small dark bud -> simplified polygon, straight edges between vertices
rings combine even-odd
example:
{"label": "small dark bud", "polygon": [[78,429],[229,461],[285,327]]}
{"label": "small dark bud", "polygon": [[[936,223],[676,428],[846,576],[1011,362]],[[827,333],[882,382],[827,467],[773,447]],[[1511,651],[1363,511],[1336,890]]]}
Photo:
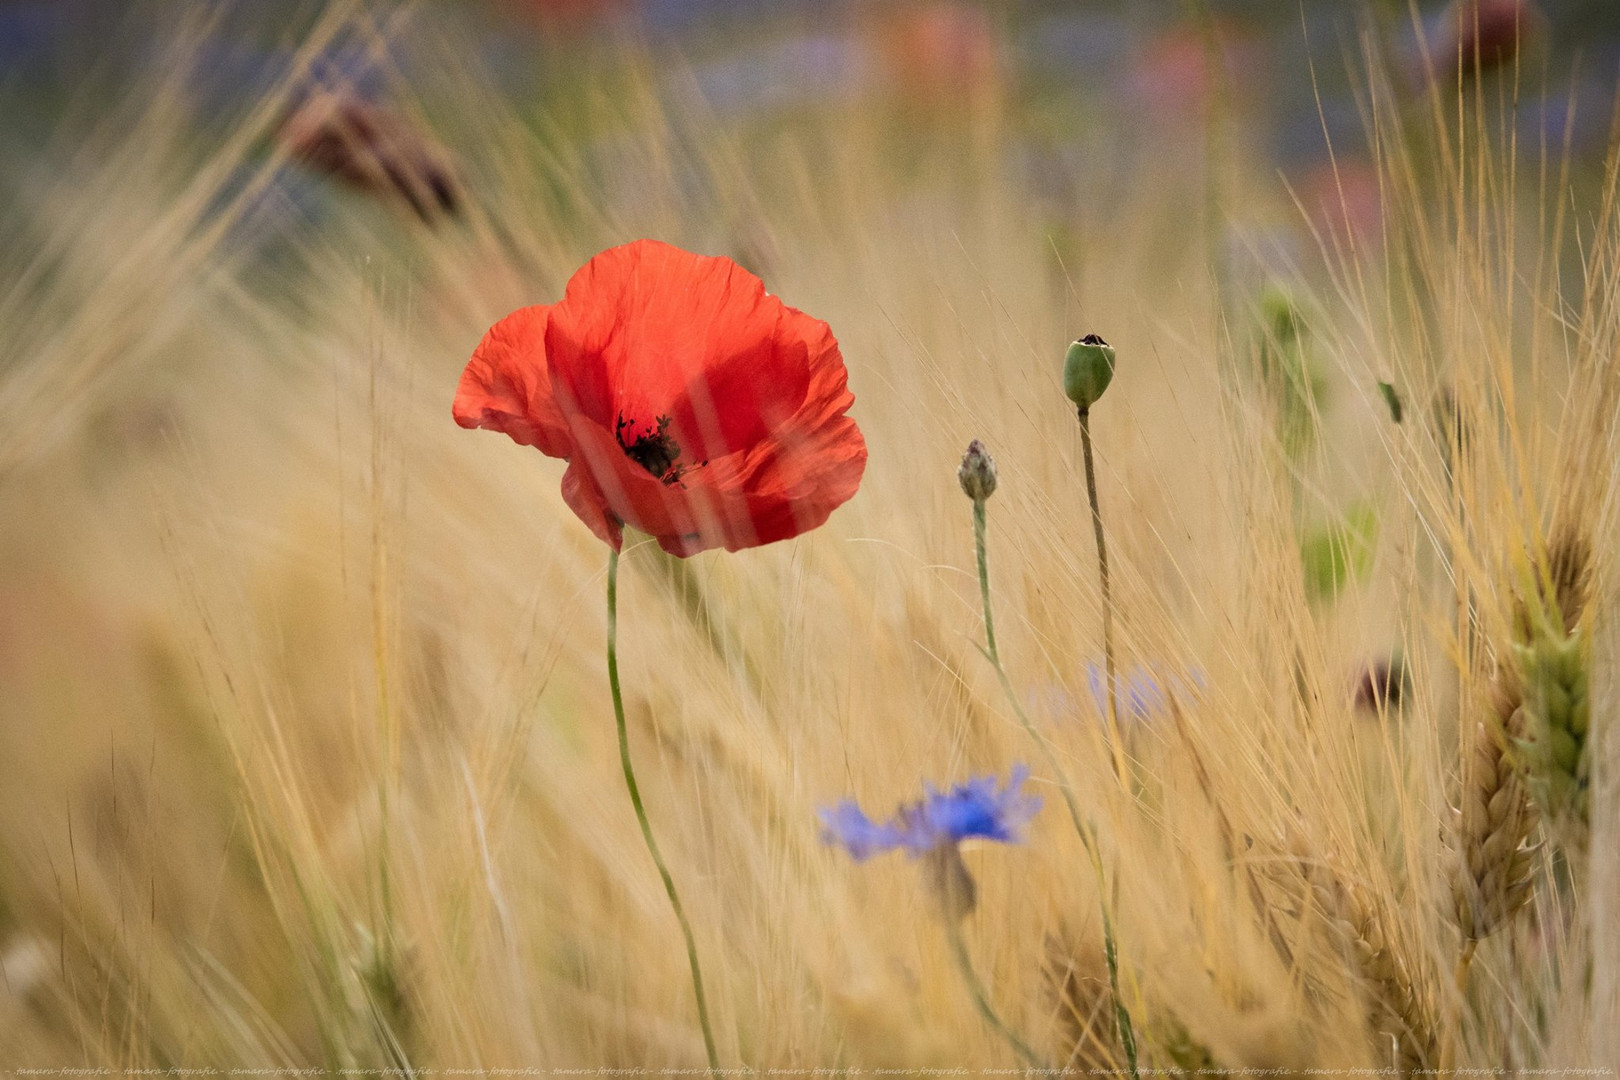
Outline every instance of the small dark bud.
{"label": "small dark bud", "polygon": [[460,188],[452,173],[447,153],[408,118],[349,92],[320,90],[309,94],[280,124],[274,137],[289,157],[315,172],[333,177],[360,193],[401,201],[426,224],[459,216],[463,205]]}
{"label": "small dark bud", "polygon": [[1512,64],[1519,55],[1521,47],[1538,36],[1544,17],[1530,0],[1454,0],[1441,19],[1442,30],[1432,52],[1442,67],[1442,74],[1448,77],[1478,75],[1490,70]]}
{"label": "small dark bud", "polygon": [[986,500],[995,492],[997,485],[997,473],[994,461],[980,440],[974,439],[970,444],[958,470],[958,479],[965,494],[977,503]]}
{"label": "small dark bud", "polygon": [[1400,712],[1411,691],[1411,680],[1404,662],[1398,655],[1369,661],[1357,675],[1354,687],[1354,703],[1356,708],[1371,713]]}
{"label": "small dark bud", "polygon": [[1114,374],[1115,362],[1115,350],[1096,334],[1089,334],[1070,345],[1066,355],[1063,382],[1066,396],[1082,410],[1089,409],[1106,391]]}

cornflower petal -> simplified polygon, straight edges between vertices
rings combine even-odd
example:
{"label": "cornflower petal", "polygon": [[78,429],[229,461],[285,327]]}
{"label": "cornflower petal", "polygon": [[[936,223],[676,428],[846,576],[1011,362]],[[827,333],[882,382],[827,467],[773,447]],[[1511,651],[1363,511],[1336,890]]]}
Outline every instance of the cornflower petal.
{"label": "cornflower petal", "polygon": [[824,842],[842,845],[856,861],[863,861],[872,856],[901,845],[900,833],[892,824],[880,824],[870,820],[853,800],[846,799],[833,808],[822,808],[818,812],[823,824],[822,838]]}
{"label": "cornflower petal", "polygon": [[819,811],[824,825],[823,840],[843,844],[858,861],[892,848],[902,848],[915,858],[974,837],[1008,843],[1021,842],[1022,831],[1042,806],[1041,798],[1020,790],[1029,773],[1024,765],[1016,765],[999,791],[995,776],[975,777],[942,793],[926,783],[924,799],[902,806],[890,821],[879,825],[868,819],[855,802],[846,799],[835,807]]}

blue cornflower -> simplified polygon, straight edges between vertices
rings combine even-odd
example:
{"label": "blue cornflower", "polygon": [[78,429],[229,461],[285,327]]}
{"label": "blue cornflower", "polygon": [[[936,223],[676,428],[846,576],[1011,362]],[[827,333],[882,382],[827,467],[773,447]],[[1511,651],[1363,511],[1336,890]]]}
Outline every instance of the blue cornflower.
{"label": "blue cornflower", "polygon": [[863,861],[871,856],[891,849],[902,843],[899,831],[892,823],[880,824],[869,819],[854,800],[845,799],[835,807],[819,809],[818,813],[823,823],[823,841],[841,843],[857,861]]}
{"label": "blue cornflower", "polygon": [[924,799],[901,807],[889,821],[881,824],[869,819],[852,799],[819,811],[823,826],[823,841],[842,845],[858,862],[883,851],[902,848],[915,858],[974,837],[1012,843],[1021,839],[1020,832],[1042,805],[1042,799],[1019,790],[1029,773],[1026,766],[1016,765],[999,791],[995,776],[976,777],[943,793],[926,784]]}

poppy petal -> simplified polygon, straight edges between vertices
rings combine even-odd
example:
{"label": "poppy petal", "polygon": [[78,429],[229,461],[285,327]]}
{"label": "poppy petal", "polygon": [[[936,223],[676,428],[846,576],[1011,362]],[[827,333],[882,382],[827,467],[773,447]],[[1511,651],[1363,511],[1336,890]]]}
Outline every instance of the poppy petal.
{"label": "poppy petal", "polygon": [[818,526],[858,489],[867,458],[866,445],[848,411],[853,402],[843,358],[828,326],[766,294],[762,281],[728,259],[695,255],[654,241],[638,241],[598,254],[571,278],[561,304],[519,310],[492,328],[466,370],[456,404],[456,419],[465,426],[491,427],[570,462],[562,483],[565,501],[597,536],[618,550],[626,523],[654,536],[665,550],[682,557],[715,547],[736,550],[789,538]]}
{"label": "poppy petal", "polygon": [[732,534],[727,549],[775,542],[818,527],[858,490],[868,457],[865,442],[853,419],[846,415],[854,396],[848,389],[846,369],[836,342],[826,324],[788,308],[796,333],[808,355],[808,369],[815,373],[801,409],[747,454],[727,486],[743,492],[747,510],[739,518],[747,521],[755,538]]}
{"label": "poppy petal", "polygon": [[792,416],[802,404],[810,381],[803,350],[783,349],[776,340],[769,340],[719,358],[690,382],[672,410],[672,435],[696,460],[710,461],[751,447]]}
{"label": "poppy petal", "polygon": [[690,462],[709,460],[750,447],[800,406],[810,377],[801,359],[780,353],[778,327],[785,307],[766,292],[762,281],[729,259],[697,255],[654,241],[639,241],[600,253],[574,275],[547,328],[547,342],[564,392],[579,413],[610,429],[620,420],[650,426],[663,414],[671,417],[671,434]]}
{"label": "poppy petal", "polygon": [[561,484],[561,492],[565,502],[591,531],[616,551],[622,550],[622,526],[619,518],[613,515],[601,490],[588,467],[580,461],[572,461],[564,473]]}
{"label": "poppy petal", "polygon": [[[663,483],[626,455],[614,437],[598,425],[576,420],[573,430],[576,452],[568,471],[579,470],[590,479],[589,498],[600,501],[601,512],[610,519],[625,522],[654,537],[679,536],[699,531],[691,510],[688,491],[677,485]],[[594,523],[587,519],[588,524],[601,535]]]}
{"label": "poppy petal", "polygon": [[461,427],[500,430],[522,445],[533,445],[551,457],[570,457],[573,451],[568,426],[552,392],[552,375],[546,352],[546,328],[552,308],[543,304],[519,309],[496,323],[485,335],[462,374],[453,407],[454,418]]}

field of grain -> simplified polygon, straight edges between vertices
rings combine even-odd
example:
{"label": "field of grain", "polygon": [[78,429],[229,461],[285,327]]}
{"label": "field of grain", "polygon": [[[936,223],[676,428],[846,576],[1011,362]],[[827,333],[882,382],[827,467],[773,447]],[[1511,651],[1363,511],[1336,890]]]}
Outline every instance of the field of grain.
{"label": "field of grain", "polygon": [[[223,21],[155,5],[161,62],[88,84],[46,115],[50,135],[0,179],[0,1072],[259,1070],[444,1075],[454,1070],[706,1072],[706,1051],[682,933],[625,792],[605,665],[607,548],[562,501],[563,462],[451,419],[458,378],[485,330],[516,307],[559,300],[572,272],[598,251],[644,237],[735,260],[838,336],[869,457],[859,492],[821,527],[777,544],[677,558],[627,530],[618,582],[618,652],[628,740],[648,818],[690,923],[720,1069],[856,1075],[999,1071],[1605,1069],[1620,1063],[1615,576],[1620,241],[1615,162],[1526,132],[1514,105],[1535,71],[1436,61],[1428,84],[1388,55],[1405,13],[1366,22],[1337,66],[1364,121],[1311,194],[1283,181],[1261,153],[1214,20],[1187,22],[1208,85],[1184,119],[1120,146],[1129,115],[1053,105],[976,69],[737,113],[699,79],[705,60],[632,32],[546,41],[550,97],[501,91],[456,21],[338,2],[286,35],[283,69],[225,106],[197,95]],[[857,861],[824,834],[821,812],[851,798],[876,818],[952,785],[1025,766],[1041,807],[1016,839]],[[344,90],[331,56],[365,56],[411,153],[369,187],[290,148],[284,122],[315,81]],[[1111,589],[1105,608],[1076,407],[1064,394],[1065,349],[1093,332],[1117,350],[1116,377],[1088,414]],[[973,508],[956,475],[973,438],[993,455],[998,484],[982,508],[999,671],[985,645]]]}

